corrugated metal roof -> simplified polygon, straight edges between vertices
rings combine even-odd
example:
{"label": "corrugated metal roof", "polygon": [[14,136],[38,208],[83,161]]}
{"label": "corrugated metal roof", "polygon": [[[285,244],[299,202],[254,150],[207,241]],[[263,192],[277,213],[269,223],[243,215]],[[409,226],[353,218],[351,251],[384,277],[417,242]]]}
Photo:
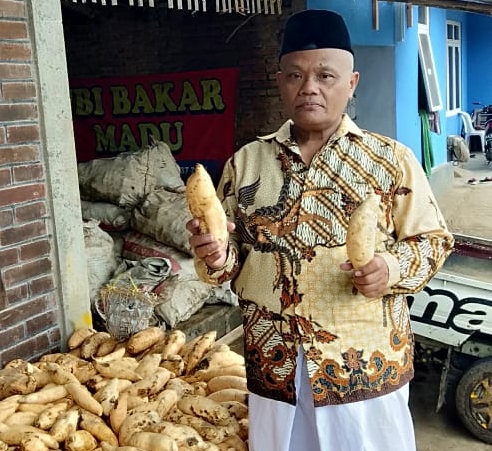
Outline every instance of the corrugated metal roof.
{"label": "corrugated metal roof", "polygon": [[281,14],[282,10],[282,0],[207,0],[110,0],[63,0],[67,3],[72,3],[90,6],[114,6],[123,5],[153,8],[161,6],[172,9],[187,10],[194,12],[197,11],[207,11],[212,5],[212,10],[219,13],[237,13],[245,15],[254,14]]}

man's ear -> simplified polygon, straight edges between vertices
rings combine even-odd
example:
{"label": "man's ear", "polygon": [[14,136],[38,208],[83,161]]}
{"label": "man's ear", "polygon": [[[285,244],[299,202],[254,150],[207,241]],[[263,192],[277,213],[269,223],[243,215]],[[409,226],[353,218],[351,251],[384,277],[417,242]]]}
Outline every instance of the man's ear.
{"label": "man's ear", "polygon": [[355,71],[355,72],[352,73],[350,84],[352,92],[353,93],[354,93],[359,81],[360,75],[360,73]]}
{"label": "man's ear", "polygon": [[277,71],[276,76],[277,83],[280,83],[281,75],[282,77],[282,73],[279,69],[279,71]]}

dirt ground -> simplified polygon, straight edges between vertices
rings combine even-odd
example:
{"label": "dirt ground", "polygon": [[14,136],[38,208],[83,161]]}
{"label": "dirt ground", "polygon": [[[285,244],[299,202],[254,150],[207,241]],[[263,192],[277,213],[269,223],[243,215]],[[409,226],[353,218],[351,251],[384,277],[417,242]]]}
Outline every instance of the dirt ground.
{"label": "dirt ground", "polygon": [[455,233],[492,240],[492,163],[488,164],[483,153],[472,153],[467,163],[458,163],[454,168],[454,184],[447,194],[437,199],[450,230]]}

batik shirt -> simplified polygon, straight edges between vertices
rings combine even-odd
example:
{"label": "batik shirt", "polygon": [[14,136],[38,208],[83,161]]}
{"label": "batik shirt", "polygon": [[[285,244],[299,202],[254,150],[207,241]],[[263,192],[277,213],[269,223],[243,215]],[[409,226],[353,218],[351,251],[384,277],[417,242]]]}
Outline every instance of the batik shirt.
{"label": "batik shirt", "polygon": [[[232,280],[232,288],[238,296],[243,319],[248,390],[263,397],[295,404],[295,378],[297,353],[301,345],[305,353],[315,406],[340,404],[372,398],[396,390],[413,377],[413,339],[408,308],[405,295],[421,290],[442,265],[453,246],[453,237],[448,231],[421,166],[408,148],[389,138],[360,129],[345,115],[338,129],[307,166],[302,160],[299,147],[291,135],[292,122],[288,121],[275,133],[262,137],[238,150],[226,164],[217,191],[230,220],[236,223],[235,232],[231,234],[226,264],[218,270],[206,269],[202,261],[197,261],[197,270],[210,284]],[[368,299],[354,289],[350,271],[341,271],[340,264],[347,260],[346,243],[347,225],[352,212],[372,190],[381,196],[375,251],[386,260],[389,270],[389,281],[383,297]]]}

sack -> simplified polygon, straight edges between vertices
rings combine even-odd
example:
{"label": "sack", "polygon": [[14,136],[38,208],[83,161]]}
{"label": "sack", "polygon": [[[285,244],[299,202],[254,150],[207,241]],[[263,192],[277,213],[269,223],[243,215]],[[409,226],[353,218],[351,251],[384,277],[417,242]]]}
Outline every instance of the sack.
{"label": "sack", "polygon": [[162,186],[174,191],[183,191],[184,185],[180,175],[180,169],[173,157],[169,148],[164,142],[156,141],[147,147],[136,152],[123,153],[113,158],[103,158],[77,164],[80,195],[83,200],[107,202],[123,207],[132,208],[141,203],[146,195],[158,186]]}
{"label": "sack", "polygon": [[191,256],[192,252],[189,242],[190,234],[186,228],[186,224],[192,217],[187,204],[185,193],[177,193],[169,191],[165,189],[157,189],[147,195],[143,203],[132,211],[131,218],[131,223],[132,229],[151,237],[157,241],[172,247]]}
{"label": "sack", "polygon": [[447,148],[450,155],[454,161],[463,162],[467,162],[470,156],[470,152],[468,147],[463,137],[456,135],[451,135],[447,137]]}
{"label": "sack", "polygon": [[127,230],[130,226],[131,211],[113,204],[104,202],[93,202],[81,200],[82,218],[85,220],[91,220],[91,219],[99,221],[103,229],[107,231],[120,231]]}
{"label": "sack", "polygon": [[100,228],[98,221],[92,220],[83,224],[83,229],[89,284],[89,295],[92,302],[98,297],[100,288],[109,281],[118,265],[114,251],[114,242],[111,236]]}

